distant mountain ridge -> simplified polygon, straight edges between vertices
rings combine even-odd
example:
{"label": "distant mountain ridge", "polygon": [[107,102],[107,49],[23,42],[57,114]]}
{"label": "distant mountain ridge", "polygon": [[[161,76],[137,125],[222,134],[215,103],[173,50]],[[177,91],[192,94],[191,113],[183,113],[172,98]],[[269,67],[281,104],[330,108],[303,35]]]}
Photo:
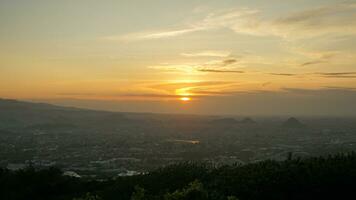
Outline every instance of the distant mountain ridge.
{"label": "distant mountain ridge", "polygon": [[43,103],[36,103],[5,99],[0,99],[0,128],[14,128],[18,129],[25,128],[45,128],[43,127],[52,128],[58,126],[74,127],[79,126],[94,126],[95,124],[106,123],[110,122],[111,124],[132,122],[132,120],[128,120],[123,113],[116,112],[118,113],[103,111],[99,111],[80,109],[81,108],[64,107]]}
{"label": "distant mountain ridge", "polygon": [[240,121],[233,118],[223,118],[215,119],[211,121],[212,124],[221,125],[237,125],[237,124],[241,125],[256,124],[256,122],[250,118],[248,117],[245,118]]}
{"label": "distant mountain ridge", "polygon": [[215,119],[210,122],[213,124],[221,125],[236,124],[240,122],[233,118],[222,118],[220,119]]}
{"label": "distant mountain ridge", "polygon": [[254,124],[257,122],[252,119],[248,117],[247,117],[245,118],[241,121],[241,123],[246,124]]}
{"label": "distant mountain ridge", "polygon": [[293,117],[291,117],[285,121],[282,125],[283,127],[288,128],[304,128],[305,126],[306,125],[302,123],[297,119]]}

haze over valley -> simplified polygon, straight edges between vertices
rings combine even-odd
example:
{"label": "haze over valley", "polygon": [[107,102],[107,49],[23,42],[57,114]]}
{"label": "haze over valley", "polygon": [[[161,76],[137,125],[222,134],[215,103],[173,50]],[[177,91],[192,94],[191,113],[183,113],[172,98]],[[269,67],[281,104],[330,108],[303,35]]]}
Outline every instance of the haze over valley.
{"label": "haze over valley", "polygon": [[356,169],[356,0],[110,0],[0,0],[0,200],[308,200],[351,199],[355,195]]}
{"label": "haze over valley", "polygon": [[19,169],[32,165],[42,168],[53,166],[59,167],[66,171],[74,172],[80,176],[98,177],[123,176],[134,173],[144,173],[168,165],[188,161],[206,162],[218,166],[227,164],[256,162],[268,159],[279,160],[285,160],[292,153],[294,157],[303,158],[307,157],[354,151],[356,147],[356,118],[327,117],[323,118],[313,117],[276,117],[216,116],[138,113],[125,113],[89,110],[70,107],[63,107],[47,104],[33,103],[11,100],[0,100],[0,125],[1,139],[0,148],[1,166],[13,169]]}

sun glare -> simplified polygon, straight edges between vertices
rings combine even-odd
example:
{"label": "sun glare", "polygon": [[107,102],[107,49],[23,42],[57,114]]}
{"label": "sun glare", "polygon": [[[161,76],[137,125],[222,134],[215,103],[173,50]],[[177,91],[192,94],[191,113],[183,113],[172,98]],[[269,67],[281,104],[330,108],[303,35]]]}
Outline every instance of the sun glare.
{"label": "sun glare", "polygon": [[180,100],[182,101],[186,101],[184,102],[189,101],[192,99],[188,97],[181,97]]}

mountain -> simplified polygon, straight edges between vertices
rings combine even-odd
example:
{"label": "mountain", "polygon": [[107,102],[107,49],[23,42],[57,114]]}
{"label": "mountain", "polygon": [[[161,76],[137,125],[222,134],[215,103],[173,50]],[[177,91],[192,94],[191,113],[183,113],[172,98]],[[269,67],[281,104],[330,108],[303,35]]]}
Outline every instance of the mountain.
{"label": "mountain", "polygon": [[216,125],[234,125],[239,123],[240,122],[233,118],[222,118],[220,119],[216,119],[211,121],[211,124]]}
{"label": "mountain", "polygon": [[303,128],[306,126],[297,119],[293,117],[292,117],[288,119],[282,124],[283,127],[288,128]]}
{"label": "mountain", "polygon": [[24,129],[28,130],[35,129],[53,129],[81,127],[92,128],[98,127],[115,126],[119,124],[129,124],[134,122],[137,120],[128,119],[123,113],[89,110],[68,107],[64,107],[41,103],[26,102],[14,100],[0,99],[0,129]]}
{"label": "mountain", "polygon": [[244,119],[240,121],[240,123],[245,124],[255,124],[256,122],[250,118],[248,117],[244,118]]}

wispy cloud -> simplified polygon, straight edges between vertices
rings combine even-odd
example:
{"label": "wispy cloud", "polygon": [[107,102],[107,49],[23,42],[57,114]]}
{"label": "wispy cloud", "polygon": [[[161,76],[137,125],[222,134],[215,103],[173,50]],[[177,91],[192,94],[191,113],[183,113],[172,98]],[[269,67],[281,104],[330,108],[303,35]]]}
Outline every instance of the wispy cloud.
{"label": "wispy cloud", "polygon": [[123,40],[127,41],[138,40],[157,39],[174,37],[190,33],[199,31],[205,29],[198,27],[187,27],[187,28],[168,30],[156,31],[137,33],[133,33],[121,36],[111,36],[105,37],[105,39],[112,40]]}
{"label": "wispy cloud", "polygon": [[131,33],[125,35],[104,37],[107,39],[116,40],[135,40],[158,39],[174,37],[196,32],[217,29],[230,29],[237,33],[242,34],[258,36],[276,36],[289,39],[294,38],[305,38],[329,34],[356,34],[356,23],[355,19],[356,3],[346,2],[342,2],[325,6],[308,9],[272,19],[264,17],[264,13],[258,10],[249,8],[238,8],[218,11],[207,14],[203,19],[183,25],[179,28],[174,28],[170,29],[145,32]]}
{"label": "wispy cloud", "polygon": [[263,87],[265,87],[272,84],[272,82],[265,82],[260,85]]}
{"label": "wispy cloud", "polygon": [[201,51],[203,52],[189,53],[183,53],[180,55],[187,57],[228,57],[232,54],[230,52],[224,51]]}
{"label": "wispy cloud", "polygon": [[356,78],[356,72],[316,72],[318,73],[314,73],[321,76],[325,78]]}
{"label": "wispy cloud", "polygon": [[269,73],[270,75],[281,76],[296,76],[299,74],[287,73]]}
{"label": "wispy cloud", "polygon": [[334,96],[332,95],[336,96],[339,94],[344,94],[351,93],[355,95],[356,93],[356,91],[353,89],[341,87],[324,87],[320,88],[311,89],[301,88],[282,88],[281,91],[297,94],[302,95],[315,95],[315,96],[328,94],[329,95]]}
{"label": "wispy cloud", "polygon": [[235,59],[225,59],[227,60],[223,60],[221,64],[223,66],[225,66],[233,64],[237,62],[237,60]]}
{"label": "wispy cloud", "polygon": [[231,92],[236,90],[237,87],[241,85],[241,83],[234,82],[228,81],[182,81],[180,82],[171,82],[152,84],[146,85],[145,87],[159,91],[161,93],[183,96],[205,97],[210,96],[218,96],[227,95]]}
{"label": "wispy cloud", "polygon": [[228,81],[197,81],[187,80],[185,81],[169,81],[165,82],[159,81],[146,81],[134,82],[125,89],[118,89],[102,92],[94,92],[90,93],[86,92],[79,92],[57,93],[56,96],[60,98],[86,99],[109,100],[146,100],[153,101],[172,100],[176,100],[183,96],[190,96],[195,98],[193,99],[197,99],[205,97],[218,96],[223,96],[228,95],[238,87],[240,83]]}
{"label": "wispy cloud", "polygon": [[312,61],[306,62],[301,64],[301,66],[306,66],[319,64],[327,62],[323,60],[314,60],[316,61]]}
{"label": "wispy cloud", "polygon": [[339,90],[350,90],[355,91],[356,89],[356,87],[347,87],[333,86],[325,86],[324,88],[328,89]]}
{"label": "wispy cloud", "polygon": [[147,31],[135,33],[131,33],[124,35],[114,36],[110,36],[104,37],[104,39],[115,40],[121,40],[130,41],[152,39],[160,39],[173,37],[187,34],[192,33],[199,31],[203,31],[220,28],[230,28],[236,25],[236,23],[241,23],[245,24],[247,19],[251,16],[257,13],[259,11],[246,8],[242,9],[232,9],[225,11],[220,11],[213,13],[208,14],[206,17],[199,21],[192,22],[185,25],[181,26],[181,28],[174,28],[163,30]]}
{"label": "wispy cloud", "polygon": [[186,63],[188,64],[165,64],[152,66],[148,66],[148,68],[158,70],[169,72],[175,72],[173,73],[179,72],[192,74],[193,73],[197,73],[197,69],[196,71],[197,66],[194,64]]}
{"label": "wispy cloud", "polygon": [[226,58],[228,59],[220,60],[214,60],[200,64],[199,63],[191,64],[193,63],[181,64],[167,64],[155,66],[149,66],[149,68],[171,72],[195,73],[203,72],[208,73],[244,73],[244,71],[238,70],[234,67],[230,66],[238,62],[239,61],[233,58]]}
{"label": "wispy cloud", "polygon": [[354,21],[356,8],[355,3],[347,2],[342,2],[328,5],[295,12],[285,16],[280,16],[279,18],[269,21],[262,21],[263,26],[269,30],[264,33],[280,37],[287,39],[296,39],[311,38],[326,35],[334,35],[356,34],[356,22]]}
{"label": "wispy cloud", "polygon": [[279,76],[296,77],[316,77],[314,76],[325,78],[346,78],[344,79],[351,78],[356,78],[356,72],[315,72],[311,73],[298,73],[300,74],[292,73],[267,73],[270,75]]}
{"label": "wispy cloud", "polygon": [[348,75],[356,75],[356,72],[319,72],[315,74],[318,74],[328,76],[334,76],[341,75],[339,76]]}
{"label": "wispy cloud", "polygon": [[225,70],[209,69],[198,69],[198,71],[202,72],[217,73],[245,73],[244,71],[238,70]]}

